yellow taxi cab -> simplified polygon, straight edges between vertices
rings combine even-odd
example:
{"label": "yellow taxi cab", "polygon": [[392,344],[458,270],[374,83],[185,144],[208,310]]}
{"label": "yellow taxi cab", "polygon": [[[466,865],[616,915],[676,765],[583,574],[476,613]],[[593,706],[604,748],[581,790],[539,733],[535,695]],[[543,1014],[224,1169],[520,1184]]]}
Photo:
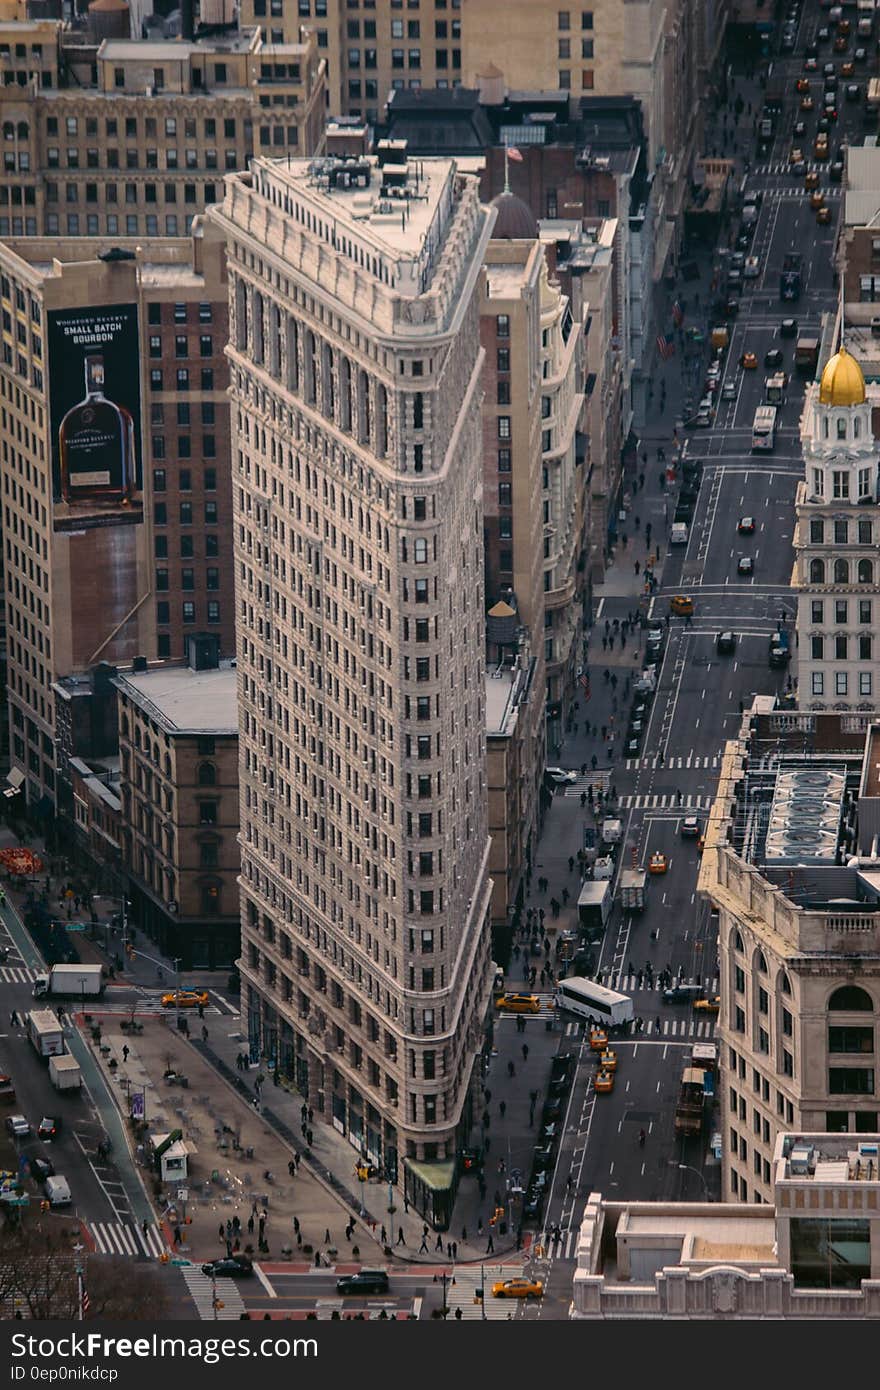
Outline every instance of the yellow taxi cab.
{"label": "yellow taxi cab", "polygon": [[679,616],[691,616],[694,611],[694,607],[693,600],[689,597],[681,595],[674,595],[670,601],[670,612]]}
{"label": "yellow taxi cab", "polygon": [[500,1010],[522,1013],[536,1013],[540,1011],[541,1004],[539,998],[533,994],[527,994],[507,993],[495,997],[495,1007]]}
{"label": "yellow taxi cab", "polygon": [[597,1093],[608,1093],[613,1091],[614,1083],[614,1073],[604,1069],[597,1074],[594,1085]]}
{"label": "yellow taxi cab", "polygon": [[827,139],[820,136],[816,141],[814,145],[814,153],[816,158],[823,161],[829,160],[829,145]]}
{"label": "yellow taxi cab", "polygon": [[854,72],[854,62],[851,60],[847,60],[841,64],[840,72],[842,77],[849,78],[853,76]]}
{"label": "yellow taxi cab", "polygon": [[543,1284],[541,1280],[534,1280],[523,1277],[519,1277],[492,1284],[492,1296],[496,1298],[541,1298],[543,1294]]}
{"label": "yellow taxi cab", "polygon": [[819,175],[817,171],[814,170],[807,173],[805,177],[805,187],[807,191],[817,188],[819,183]]}
{"label": "yellow taxi cab", "polygon": [[699,999],[694,1002],[693,1007],[694,1011],[708,1013],[717,1013],[720,1009],[721,1000],[719,995],[706,999]]}
{"label": "yellow taxi cab", "polygon": [[600,1054],[599,1061],[600,1070],[611,1072],[616,1071],[617,1065],[617,1055],[615,1051],[610,1048]]}
{"label": "yellow taxi cab", "polygon": [[796,82],[796,90],[799,94],[808,93],[810,90],[810,83],[808,78],[804,77],[799,77]]}
{"label": "yellow taxi cab", "polygon": [[593,1028],[590,1033],[590,1049],[593,1051],[604,1052],[607,1048],[608,1041],[606,1032],[600,1029]]}
{"label": "yellow taxi cab", "polygon": [[753,352],[744,352],[740,358],[740,366],[745,370],[752,370],[756,369],[758,364],[757,355]]}
{"label": "yellow taxi cab", "polygon": [[208,992],[182,991],[163,994],[161,998],[161,1006],[167,1008],[194,1008],[207,1006],[209,999]]}
{"label": "yellow taxi cab", "polygon": [[830,225],[832,218],[832,209],[826,205],[824,205],[817,210],[816,217],[818,225]]}
{"label": "yellow taxi cab", "polygon": [[812,96],[806,95],[801,98],[799,105],[802,112],[811,112],[814,108],[814,102]]}
{"label": "yellow taxi cab", "polygon": [[664,874],[668,871],[668,862],[664,853],[656,852],[651,855],[648,868],[649,874],[655,875]]}
{"label": "yellow taxi cab", "polygon": [[824,205],[825,195],[821,190],[817,189],[811,193],[809,201],[811,209],[815,211]]}

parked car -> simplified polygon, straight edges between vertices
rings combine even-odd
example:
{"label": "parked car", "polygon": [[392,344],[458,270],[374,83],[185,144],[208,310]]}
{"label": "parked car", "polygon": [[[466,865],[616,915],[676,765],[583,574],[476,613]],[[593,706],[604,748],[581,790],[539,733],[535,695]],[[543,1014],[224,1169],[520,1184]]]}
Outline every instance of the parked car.
{"label": "parked car", "polygon": [[17,1139],[28,1137],[31,1133],[31,1125],[25,1116],[21,1114],[14,1114],[6,1118],[6,1130],[12,1136]]}
{"label": "parked car", "polygon": [[362,1269],[359,1271],[339,1278],[336,1283],[337,1293],[341,1295],[358,1294],[384,1294],[389,1292],[389,1280],[387,1271],[383,1269]]}

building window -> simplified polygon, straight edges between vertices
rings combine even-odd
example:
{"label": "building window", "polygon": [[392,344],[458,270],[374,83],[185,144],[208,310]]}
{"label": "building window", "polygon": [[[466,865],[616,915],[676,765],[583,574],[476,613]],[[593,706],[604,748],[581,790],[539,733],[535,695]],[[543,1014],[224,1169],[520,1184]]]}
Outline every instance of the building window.
{"label": "building window", "polygon": [[824,637],[821,635],[813,635],[811,638],[811,658],[814,660],[824,660]]}
{"label": "building window", "polygon": [[498,315],[496,322],[496,335],[500,338],[505,338],[509,337],[510,331],[510,321],[508,315]]}
{"label": "building window", "polygon": [[558,14],[558,29],[561,31],[566,31],[570,30],[570,11],[560,11]]}
{"label": "building window", "polygon": [[497,430],[498,438],[507,440],[511,438],[511,417],[505,416],[499,416],[497,420]]}
{"label": "building window", "polygon": [[846,672],[835,672],[835,695],[847,695],[848,691],[848,676]]}
{"label": "building window", "polygon": [[829,1071],[829,1093],[834,1094],[850,1094],[873,1095],[875,1088],[875,1074],[873,1068],[861,1067],[831,1067]]}
{"label": "building window", "polygon": [[859,672],[859,694],[863,696],[868,696],[872,695],[872,672]]}

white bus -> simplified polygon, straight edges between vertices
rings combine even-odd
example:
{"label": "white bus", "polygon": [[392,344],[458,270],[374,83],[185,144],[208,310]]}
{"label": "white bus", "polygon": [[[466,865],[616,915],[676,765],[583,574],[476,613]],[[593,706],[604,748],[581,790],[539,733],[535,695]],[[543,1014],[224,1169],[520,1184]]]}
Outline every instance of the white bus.
{"label": "white bus", "polygon": [[777,413],[777,407],[770,405],[764,405],[758,407],[755,413],[753,425],[751,448],[753,452],[760,451],[770,451],[774,450]]}
{"label": "white bus", "polygon": [[631,1021],[633,1017],[633,1004],[630,997],[615,992],[585,978],[571,977],[558,982],[555,993],[555,1002],[559,1007],[586,1019],[590,1017],[597,1021],[617,1025]]}

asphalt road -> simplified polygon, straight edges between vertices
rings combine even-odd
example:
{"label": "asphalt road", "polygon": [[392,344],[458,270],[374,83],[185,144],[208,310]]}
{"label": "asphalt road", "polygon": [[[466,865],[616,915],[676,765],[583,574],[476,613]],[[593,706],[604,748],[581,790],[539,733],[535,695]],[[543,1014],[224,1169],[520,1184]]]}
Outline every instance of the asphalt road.
{"label": "asphalt road", "polygon": [[[752,250],[761,265],[760,276],[744,282],[722,380],[735,383],[735,399],[720,400],[713,429],[687,433],[687,453],[703,461],[703,478],[687,546],[667,551],[662,588],[651,601],[650,617],[663,621],[674,593],[691,595],[696,609],[690,624],[673,616],[642,755],[612,769],[625,819],[625,863],[634,849],[641,865],[658,849],[670,860],[667,874],[650,881],[647,908],[639,917],[612,917],[598,966],[611,973],[611,984],[631,994],[644,1031],[614,1043],[620,1061],[613,1093],[598,1096],[592,1086],[595,1069],[581,1025],[568,1025],[568,1044],[581,1058],[541,1238],[546,1257],[535,1261],[547,1284],[544,1305],[522,1310],[525,1317],[565,1317],[583,1200],[592,1190],[620,1200],[718,1198],[719,1165],[707,1156],[708,1136],[684,1140],[674,1135],[673,1120],[681,1070],[693,1041],[715,1032],[711,1024],[694,1034],[691,1007],[662,1005],[660,991],[634,988],[629,968],[651,964],[715,986],[716,938],[708,908],[695,898],[698,858],[694,841],[680,837],[681,817],[706,810],[713,796],[722,746],[740,723],[740,706],[757,694],[783,693],[788,672],[768,668],[769,636],[785,613],[793,642],[794,597],[790,588],[795,490],[802,473],[798,431],[805,384],[794,371],[795,339],[779,337],[781,319],[796,316],[800,332],[818,332],[821,315],[835,308],[831,253],[835,227],[818,227],[801,177],[790,175],[787,164],[800,97],[794,84],[803,71],[805,46],[821,22],[816,4],[805,8],[796,53],[774,64],[788,91],[773,146],[760,154],[752,147],[749,185],[763,194]],[[789,383],[773,453],[753,454],[750,447],[753,413],[764,397],[764,353],[781,347]],[[792,249],[804,254],[805,284],[798,303],[782,303],[778,296],[783,256]],[[848,133],[862,140],[862,104],[845,104],[841,93],[838,124],[831,128],[831,158]],[[841,189],[811,155],[817,115],[811,114],[803,146],[837,219]],[[674,487],[669,498],[641,508],[659,538],[674,509]],[[854,46],[847,56],[820,49],[820,72],[810,79],[815,105],[821,107],[822,63],[833,57],[838,69]],[[714,638],[726,628],[738,635],[734,655],[718,656]],[[625,617],[632,603],[624,599],[605,599],[600,618]],[[744,514],[755,517],[754,535],[739,535],[736,522]],[[744,352],[755,352],[759,367],[748,372],[737,365]],[[754,559],[753,576],[737,576],[740,555]],[[865,90],[869,74],[864,66],[854,74]],[[558,1225],[560,1241],[547,1238]],[[753,102],[763,99],[754,83]]]}

